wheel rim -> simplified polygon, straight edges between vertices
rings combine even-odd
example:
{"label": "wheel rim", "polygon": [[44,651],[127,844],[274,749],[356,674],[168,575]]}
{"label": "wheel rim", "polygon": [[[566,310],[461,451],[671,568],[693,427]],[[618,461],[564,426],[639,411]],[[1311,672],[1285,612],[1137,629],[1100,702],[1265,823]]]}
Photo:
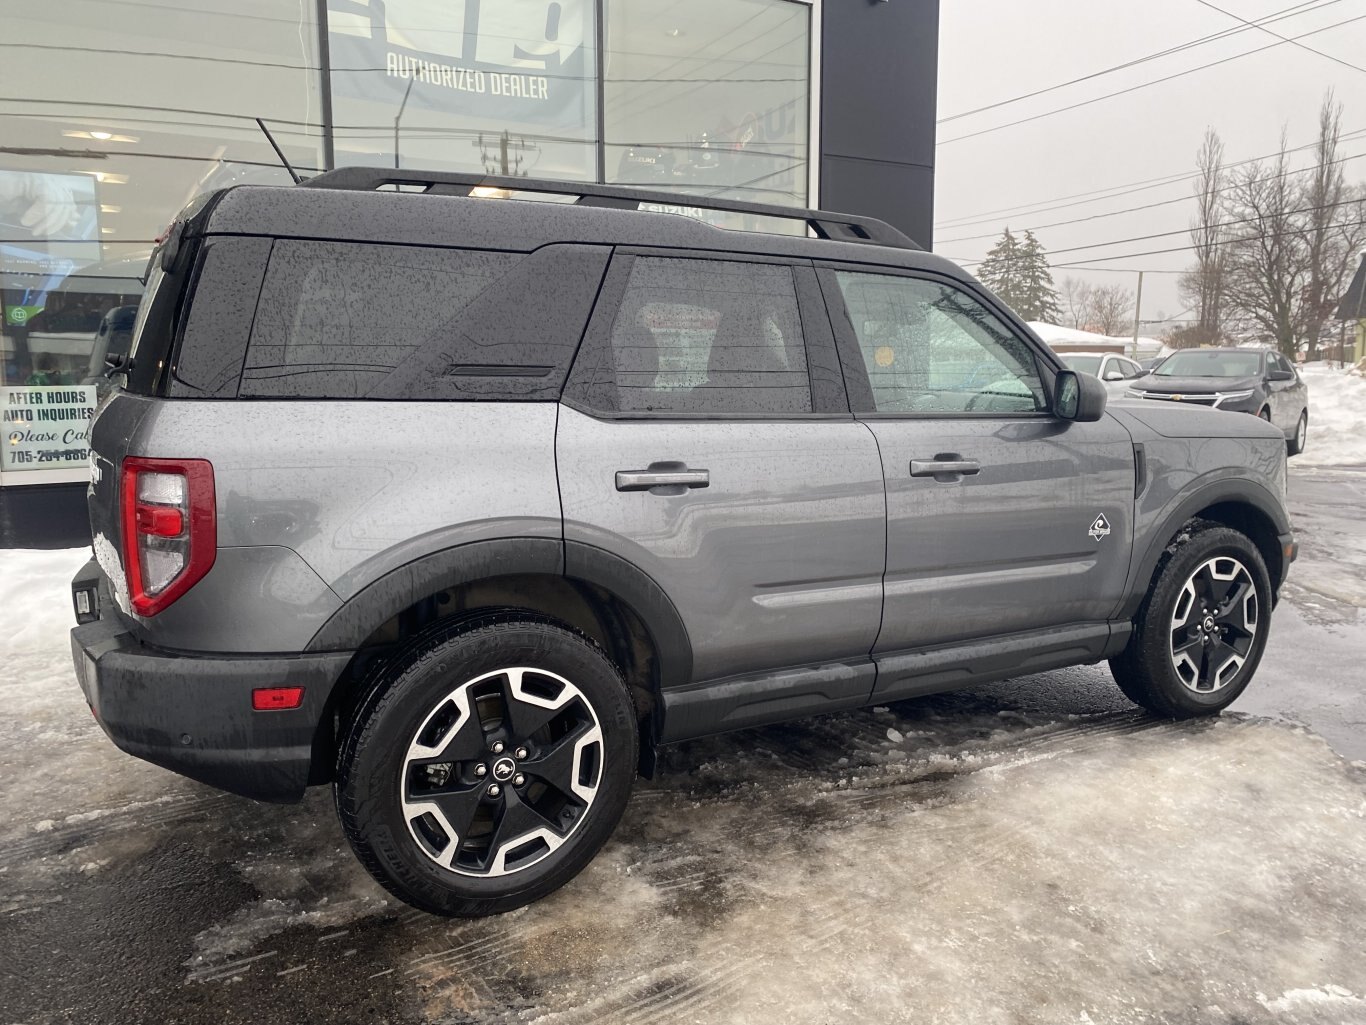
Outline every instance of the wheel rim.
{"label": "wheel rim", "polygon": [[1296,443],[1297,449],[1303,449],[1305,444],[1307,429],[1307,416],[1302,414],[1297,426]]}
{"label": "wheel rim", "polygon": [[1170,653],[1172,665],[1183,685],[1195,694],[1207,695],[1226,689],[1238,678],[1251,651],[1259,626],[1259,607],[1256,587],[1246,566],[1235,557],[1219,556],[1202,563],[1189,577],[1177,599],[1171,622]]}
{"label": "wheel rim", "polygon": [[412,737],[402,765],[399,786],[401,809],[410,834],[426,857],[446,871],[468,876],[499,877],[528,869],[561,847],[577,830],[595,801],[602,775],[604,748],[601,726],[593,706],[572,682],[542,669],[510,667],[479,675],[457,686],[436,703]]}

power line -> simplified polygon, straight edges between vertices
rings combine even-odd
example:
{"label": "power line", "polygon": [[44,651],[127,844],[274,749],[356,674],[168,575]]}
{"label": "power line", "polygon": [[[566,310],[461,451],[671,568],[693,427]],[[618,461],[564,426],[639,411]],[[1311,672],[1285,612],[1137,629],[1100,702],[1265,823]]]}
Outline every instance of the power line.
{"label": "power line", "polygon": [[1191,74],[1273,49],[1301,39],[1359,21],[1366,20],[1365,14],[1316,29],[1239,54],[1208,63],[1170,75],[1137,84],[1133,86],[1039,114],[938,142],[937,147],[974,138],[1063,113],[1183,77]]}
{"label": "power line", "polygon": [[[1172,199],[1063,221],[1025,227],[1019,230],[1036,231],[1104,219],[1129,213],[1148,210],[1180,203],[1189,203],[1192,196],[1183,196]],[[944,245],[998,237],[996,231],[980,235],[940,240]],[[1331,166],[1366,157],[1366,152],[1332,160],[1324,166]],[[1257,179],[1253,183],[1267,181],[1293,174],[1302,173],[1298,170],[1288,170],[1279,174]],[[1217,190],[1218,193],[1226,192],[1236,187],[1238,183],[1233,183]]]}
{"label": "power line", "polygon": [[[1193,244],[1174,248],[1143,252],[1124,254],[1111,257],[1093,257],[1078,262],[1102,262],[1191,251],[1196,248]],[[1209,244],[1215,247],[1243,243],[1251,240],[1240,238],[1215,241]],[[1283,236],[1299,236],[1309,234],[1319,229],[1306,229],[1282,232]],[[1357,227],[1366,226],[1366,220],[1341,224],[1337,227]],[[1065,269],[1078,268],[1078,264],[1064,263],[1049,266]]]}
{"label": "power line", "polygon": [[[1050,255],[1056,255],[1140,241],[1146,241],[1186,234],[1191,230],[1189,227],[1176,230],[1055,250]],[[1321,211],[1355,204],[1361,201],[1355,197],[1332,203],[1284,211],[1283,216]],[[1251,217],[1207,226],[1208,230],[1212,230],[1252,223],[1264,219],[1261,217]],[[1233,239],[1229,241],[1240,241],[1240,239]]]}
{"label": "power line", "polygon": [[[1201,171],[1177,173],[1087,192],[1073,194],[1033,203],[1028,203],[950,219],[936,224],[937,228],[952,230],[970,227],[977,224],[999,222],[1004,216],[1029,216],[1080,205],[1107,200],[1197,179]],[[1279,156],[1281,151],[1226,164],[1227,170]],[[1314,148],[1318,145],[1318,140],[1284,150],[1287,154]],[[1366,127],[1343,134],[1339,140],[1349,140],[1366,133]],[[1046,206],[1040,204],[1056,204]]]}
{"label": "power line", "polygon": [[[944,124],[1028,99],[1123,70],[1245,32],[1247,28],[1223,30],[1132,60],[1116,65],[1064,82],[939,119],[935,124]],[[1256,24],[1248,23],[1251,28],[1306,14],[1334,5],[1342,0],[1327,0],[1314,6],[1315,0],[1308,0],[1262,18]]]}
{"label": "power line", "polygon": [[1294,39],[1289,39],[1265,27],[1268,22],[1253,23],[1206,0],[1196,0],[1196,2],[1221,14],[1234,19],[1251,28],[1256,28],[1284,42],[1292,43],[1297,47],[1351,69],[1366,74],[1366,69],[1342,59],[1309,46]]}

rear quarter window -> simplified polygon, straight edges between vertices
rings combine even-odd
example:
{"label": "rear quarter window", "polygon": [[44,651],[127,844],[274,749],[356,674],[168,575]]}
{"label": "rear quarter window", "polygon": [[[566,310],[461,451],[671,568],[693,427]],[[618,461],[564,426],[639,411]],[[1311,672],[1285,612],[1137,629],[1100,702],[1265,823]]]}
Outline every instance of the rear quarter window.
{"label": "rear quarter window", "polygon": [[557,400],[608,258],[605,249],[588,246],[548,246],[531,254],[279,239],[274,243],[251,334],[239,394],[245,397],[287,398]]}

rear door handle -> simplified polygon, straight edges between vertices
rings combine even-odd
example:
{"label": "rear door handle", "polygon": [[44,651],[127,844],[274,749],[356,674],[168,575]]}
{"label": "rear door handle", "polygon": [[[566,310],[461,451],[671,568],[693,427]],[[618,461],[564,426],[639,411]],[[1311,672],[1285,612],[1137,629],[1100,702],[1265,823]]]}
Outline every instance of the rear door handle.
{"label": "rear door handle", "polygon": [[710,482],[708,469],[682,469],[680,470],[644,470],[618,471],[615,475],[615,487],[618,492],[645,491],[660,487],[707,488]]}
{"label": "rear door handle", "polygon": [[910,476],[915,477],[936,477],[942,475],[974,475],[979,473],[981,468],[978,462],[970,460],[936,460],[912,460],[910,464]]}

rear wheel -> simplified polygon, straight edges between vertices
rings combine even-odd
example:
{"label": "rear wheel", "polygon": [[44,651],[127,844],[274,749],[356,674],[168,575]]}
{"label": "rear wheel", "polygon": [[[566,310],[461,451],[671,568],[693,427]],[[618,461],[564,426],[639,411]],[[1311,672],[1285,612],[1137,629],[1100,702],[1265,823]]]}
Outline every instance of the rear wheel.
{"label": "rear wheel", "polygon": [[1294,456],[1303,452],[1307,441],[1307,410],[1304,410],[1299,418],[1294,436],[1287,444],[1287,450],[1288,456]]}
{"label": "rear wheel", "polygon": [[1135,623],[1135,630],[1125,651],[1110,662],[1113,675],[1127,697],[1156,714],[1176,718],[1215,714],[1233,702],[1248,684],[1264,652],[1271,608],[1271,585],[1264,561],[1254,544],[1242,533],[1220,525],[1196,523],[1189,526],[1165,553]]}
{"label": "rear wheel", "polygon": [[637,731],[631,698],[616,666],[588,639],[552,623],[511,613],[513,618],[440,627],[419,640],[364,700],[341,752],[335,794],[341,821],[358,859],[386,889],[409,904],[441,915],[478,916],[505,912],[542,897],[567,882],[584,867],[610,835],[625,807],[637,765]]}

